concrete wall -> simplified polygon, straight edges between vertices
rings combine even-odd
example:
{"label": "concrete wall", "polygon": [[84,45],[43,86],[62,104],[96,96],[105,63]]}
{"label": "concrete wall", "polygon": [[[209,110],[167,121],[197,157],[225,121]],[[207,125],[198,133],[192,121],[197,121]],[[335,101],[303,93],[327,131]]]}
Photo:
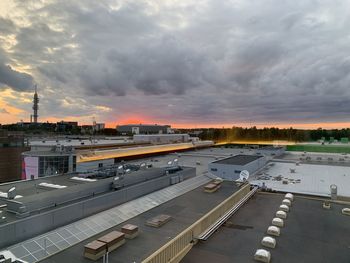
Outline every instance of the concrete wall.
{"label": "concrete wall", "polygon": [[175,175],[182,175],[186,179],[196,176],[196,168],[187,168],[175,174],[165,175],[159,178],[151,180],[115,191],[69,205],[36,215],[5,224],[0,225],[0,249],[33,237],[80,219],[113,207],[136,198],[166,187],[170,185],[170,178]]}
{"label": "concrete wall", "polygon": [[251,174],[252,174],[256,171],[261,168],[266,164],[266,160],[264,156],[245,165],[237,165],[227,164],[217,163],[213,162],[208,164],[208,168],[210,173],[218,177],[228,180],[235,180],[239,179],[239,175],[242,170],[246,170]]}

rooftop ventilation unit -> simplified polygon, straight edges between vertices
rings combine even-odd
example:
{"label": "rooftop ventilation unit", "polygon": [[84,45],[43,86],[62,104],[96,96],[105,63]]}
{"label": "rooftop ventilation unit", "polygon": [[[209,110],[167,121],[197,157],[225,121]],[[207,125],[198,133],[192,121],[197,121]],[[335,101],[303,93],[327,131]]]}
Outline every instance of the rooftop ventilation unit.
{"label": "rooftop ventilation unit", "polygon": [[343,208],[342,210],[342,214],[350,216],[350,208]]}
{"label": "rooftop ventilation unit", "polygon": [[57,189],[62,189],[67,187],[68,186],[62,185],[54,184],[42,182],[43,183],[38,184],[39,186],[48,188]]}
{"label": "rooftop ventilation unit", "polygon": [[283,199],[282,202],[283,205],[287,205],[289,208],[292,204],[292,202],[288,199]]}
{"label": "rooftop ventilation unit", "polygon": [[269,263],[271,259],[271,255],[270,252],[264,249],[259,249],[255,252],[254,259],[257,261],[268,263]]}
{"label": "rooftop ventilation unit", "polygon": [[286,205],[283,204],[279,206],[279,209],[285,212],[289,212],[289,207]]}
{"label": "rooftop ventilation unit", "polygon": [[123,175],[124,173],[124,168],[121,164],[119,167],[118,165],[117,172],[118,175]]}
{"label": "rooftop ventilation unit", "polygon": [[98,181],[96,179],[86,178],[74,176],[74,177],[69,178],[72,180],[84,182],[94,182]]}
{"label": "rooftop ventilation unit", "polygon": [[267,234],[274,236],[280,236],[280,228],[276,226],[269,226],[267,230]]}
{"label": "rooftop ventilation unit", "polygon": [[262,239],[261,243],[264,247],[273,248],[275,248],[276,244],[276,239],[272,237],[266,236]]}
{"label": "rooftop ventilation unit", "polygon": [[330,186],[331,198],[332,200],[336,200],[337,198],[337,185],[333,184],[331,185]]}
{"label": "rooftop ventilation unit", "polygon": [[294,195],[290,193],[288,193],[285,195],[285,199],[289,199],[291,201],[295,200],[294,199]]}
{"label": "rooftop ventilation unit", "polygon": [[287,217],[287,213],[283,211],[280,210],[276,212],[276,216],[277,218],[286,219]]}
{"label": "rooftop ventilation unit", "polygon": [[7,193],[7,198],[10,199],[15,199],[16,195],[16,187],[13,187],[9,189]]}
{"label": "rooftop ventilation unit", "polygon": [[284,226],[284,222],[283,219],[279,218],[273,218],[272,223],[272,225],[279,227],[283,227]]}

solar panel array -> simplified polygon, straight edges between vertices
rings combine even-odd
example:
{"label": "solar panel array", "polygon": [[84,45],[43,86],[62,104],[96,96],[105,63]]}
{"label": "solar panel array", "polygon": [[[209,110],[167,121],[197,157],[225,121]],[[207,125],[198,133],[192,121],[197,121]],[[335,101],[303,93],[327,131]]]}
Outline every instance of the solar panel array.
{"label": "solar panel array", "polygon": [[104,231],[157,206],[172,199],[196,188],[211,180],[207,177],[202,175],[187,180],[180,183],[157,191],[137,199],[128,202],[97,214],[75,222],[47,233],[22,242],[10,247],[7,249],[11,252],[19,259],[29,263],[36,262],[52,255],[76,244],[99,233]]}

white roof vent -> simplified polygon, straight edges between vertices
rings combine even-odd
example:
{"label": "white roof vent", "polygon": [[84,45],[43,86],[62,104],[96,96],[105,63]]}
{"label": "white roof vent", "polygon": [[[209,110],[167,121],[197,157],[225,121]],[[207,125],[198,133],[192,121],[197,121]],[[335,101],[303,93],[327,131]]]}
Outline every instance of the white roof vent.
{"label": "white roof vent", "polygon": [[272,223],[272,225],[280,227],[283,227],[284,226],[284,222],[283,219],[279,218],[273,218]]}
{"label": "white roof vent", "polygon": [[48,188],[57,189],[62,189],[68,187],[64,185],[53,184],[44,182],[41,183],[37,185],[39,185],[39,186]]}
{"label": "white roof vent", "polygon": [[292,204],[291,201],[288,199],[283,199],[282,202],[283,205],[287,205],[289,208]]}
{"label": "white roof vent", "polygon": [[276,239],[272,237],[266,236],[262,239],[261,244],[264,246],[270,248],[275,248],[276,244]]}
{"label": "white roof vent", "polygon": [[350,217],[350,208],[343,208],[342,210],[342,214],[347,215],[349,215]]}
{"label": "white roof vent", "polygon": [[287,217],[287,213],[283,211],[280,210],[276,212],[276,216],[277,218],[286,219]]}
{"label": "white roof vent", "polygon": [[269,263],[271,259],[271,255],[270,252],[264,249],[258,249],[255,254],[254,257],[255,260],[258,261],[262,262]]}
{"label": "white roof vent", "polygon": [[279,209],[285,212],[289,212],[289,207],[286,205],[283,204],[279,206]]}
{"label": "white roof vent", "polygon": [[269,226],[267,230],[267,234],[275,236],[280,236],[280,228],[276,226]]}
{"label": "white roof vent", "polygon": [[294,198],[293,194],[289,193],[288,192],[285,196],[285,199],[290,199],[288,200],[293,201],[294,199]]}

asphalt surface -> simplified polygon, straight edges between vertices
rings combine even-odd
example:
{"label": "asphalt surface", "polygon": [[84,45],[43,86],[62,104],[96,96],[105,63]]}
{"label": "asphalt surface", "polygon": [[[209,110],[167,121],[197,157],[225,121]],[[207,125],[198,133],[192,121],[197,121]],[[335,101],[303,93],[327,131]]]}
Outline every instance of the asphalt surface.
{"label": "asphalt surface", "polygon": [[[205,193],[202,186],[198,188],[159,206],[151,210],[133,218],[118,226],[110,229],[80,243],[48,258],[42,261],[47,263],[92,262],[92,261],[83,257],[84,245],[113,230],[120,230],[122,225],[129,223],[139,226],[140,233],[138,237],[132,240],[126,240],[126,244],[109,254],[109,262],[117,263],[126,262],[140,262],[159,248],[177,235],[236,191],[238,188],[231,183],[224,183],[218,191],[212,194]],[[172,220],[158,229],[144,225],[147,220],[160,214],[166,214],[172,216]]]}
{"label": "asphalt surface", "polygon": [[[344,206],[333,204],[331,210],[326,210],[322,208],[322,202],[308,199],[296,198],[285,222],[285,227],[281,229],[281,236],[276,238],[277,243],[275,249],[268,249],[271,253],[271,263],[314,263],[350,263],[350,217],[341,214],[341,210]],[[201,242],[194,246],[182,261],[184,263],[205,262],[218,262],[222,263],[235,262],[243,263],[248,262],[256,262],[253,258],[256,249],[263,248],[260,243],[278,208],[284,196],[275,194],[276,195],[257,194],[235,214],[230,218],[226,225],[222,227],[206,242]]]}

